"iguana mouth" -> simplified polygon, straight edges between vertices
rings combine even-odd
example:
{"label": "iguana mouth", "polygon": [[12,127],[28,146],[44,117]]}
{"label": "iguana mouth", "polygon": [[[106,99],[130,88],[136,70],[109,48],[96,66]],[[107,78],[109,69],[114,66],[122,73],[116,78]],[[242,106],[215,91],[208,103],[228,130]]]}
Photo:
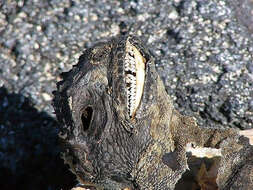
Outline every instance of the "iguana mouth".
{"label": "iguana mouth", "polygon": [[146,60],[141,54],[138,49],[127,40],[126,45],[126,51],[124,68],[125,76],[126,91],[127,97],[127,106],[129,117],[132,118],[134,117],[139,105],[140,105],[144,87],[145,75],[145,66]]}

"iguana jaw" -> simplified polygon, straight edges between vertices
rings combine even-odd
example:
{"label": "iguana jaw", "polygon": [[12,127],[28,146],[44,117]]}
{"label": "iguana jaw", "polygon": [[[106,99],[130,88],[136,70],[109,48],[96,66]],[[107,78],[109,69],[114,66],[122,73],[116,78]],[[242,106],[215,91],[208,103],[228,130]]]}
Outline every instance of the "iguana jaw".
{"label": "iguana jaw", "polygon": [[145,75],[145,65],[146,61],[144,57],[141,54],[138,49],[127,40],[126,45],[126,51],[124,68],[125,76],[126,91],[127,97],[127,107],[128,113],[130,118],[133,118],[140,104],[142,97],[144,87]]}

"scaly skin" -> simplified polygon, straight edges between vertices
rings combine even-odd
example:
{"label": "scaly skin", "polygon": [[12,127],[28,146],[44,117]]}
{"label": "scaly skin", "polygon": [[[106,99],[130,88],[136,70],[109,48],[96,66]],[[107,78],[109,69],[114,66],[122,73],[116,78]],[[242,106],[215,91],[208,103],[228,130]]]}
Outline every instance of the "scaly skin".
{"label": "scaly skin", "polygon": [[[231,129],[208,129],[199,128],[193,118],[180,115],[173,107],[172,102],[165,90],[164,86],[155,69],[154,59],[149,52],[138,39],[132,36],[119,36],[108,41],[99,43],[85,51],[71,71],[62,74],[63,80],[57,84],[57,89],[54,93],[53,104],[58,121],[62,124],[60,136],[64,142],[65,150],[63,157],[81,183],[98,189],[119,190],[128,189],[135,190],[139,189],[162,190],[174,189],[177,182],[188,167],[187,163],[186,148],[187,144],[192,143],[196,147],[203,147],[220,148],[222,152],[221,167],[217,179],[217,183],[220,189],[228,189],[237,183],[238,175],[232,175],[233,171],[240,166],[245,164],[252,168],[252,158],[248,156],[238,159],[238,155],[252,155],[252,149],[247,143],[239,138],[238,131]],[[127,97],[124,67],[124,60],[127,42],[131,43],[139,52],[145,62],[145,79],[141,101],[133,117],[130,116],[127,107]],[[251,178],[247,184],[250,188],[253,183]]]}

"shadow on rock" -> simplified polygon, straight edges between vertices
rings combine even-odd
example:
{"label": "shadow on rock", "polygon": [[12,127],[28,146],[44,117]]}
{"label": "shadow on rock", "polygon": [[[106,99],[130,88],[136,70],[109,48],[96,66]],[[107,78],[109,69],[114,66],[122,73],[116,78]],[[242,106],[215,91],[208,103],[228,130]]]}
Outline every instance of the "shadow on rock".
{"label": "shadow on rock", "polygon": [[19,94],[9,93],[6,88],[2,87],[0,89],[0,172],[0,189],[50,189],[69,189],[75,184],[75,177],[70,172],[60,157],[60,150],[57,133],[57,123],[54,119],[44,112],[40,112],[37,110],[29,99]]}

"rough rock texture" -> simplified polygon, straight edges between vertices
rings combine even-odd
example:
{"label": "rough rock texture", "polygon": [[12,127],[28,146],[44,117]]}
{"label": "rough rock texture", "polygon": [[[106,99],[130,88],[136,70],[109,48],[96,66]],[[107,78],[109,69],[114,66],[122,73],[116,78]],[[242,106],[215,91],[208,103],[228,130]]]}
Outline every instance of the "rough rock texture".
{"label": "rough rock texture", "polygon": [[[55,143],[45,133],[43,122],[38,122],[35,126],[32,115],[42,114],[40,121],[44,120],[44,113],[53,124],[55,116],[50,105],[52,98],[51,91],[55,90],[55,82],[60,72],[69,70],[73,64],[76,64],[81,53],[94,42],[103,38],[107,38],[128,30],[140,36],[156,57],[156,66],[168,92],[171,96],[175,106],[180,112],[189,115],[195,115],[200,126],[229,126],[243,129],[252,128],[253,97],[252,90],[253,73],[252,54],[252,0],[197,0],[184,0],[161,1],[144,0],[136,1],[115,1],[103,0],[99,1],[59,0],[42,1],[34,0],[20,1],[1,0],[0,5],[0,74],[1,98],[1,112],[7,115],[0,115],[0,131],[1,139],[14,139],[15,145],[0,139],[0,166],[3,177],[0,183],[9,187],[31,189],[29,185],[30,181],[24,181],[21,176],[29,176],[32,170],[42,169],[50,174],[54,172],[53,167],[49,167],[42,162],[38,162],[33,165],[25,165],[18,161],[28,159],[27,163],[33,163],[27,158],[33,158],[33,152],[36,148],[24,148],[27,143],[32,147],[36,147],[36,143],[51,142],[44,153],[43,146],[38,146],[38,157],[43,158],[47,155],[52,155],[52,160],[56,160]],[[42,189],[59,189],[46,180]],[[22,138],[12,135],[19,131],[18,126],[27,126],[21,130]],[[24,99],[30,104],[25,110],[19,106]],[[51,126],[47,133],[57,135],[56,127]],[[35,132],[37,136],[36,142],[28,140]],[[13,117],[6,117],[18,113],[21,119],[17,120]],[[37,179],[45,179],[40,173],[36,173]],[[63,162],[57,161],[59,168],[64,168]],[[34,184],[40,184],[41,180],[33,180]],[[24,150],[22,154],[17,154],[20,150]],[[70,186],[76,181],[71,180]],[[52,175],[51,179],[57,181]],[[23,118],[29,118],[24,122]]]}
{"label": "rough rock texture", "polygon": [[[198,148],[203,147],[221,149],[221,157],[217,168],[216,187],[222,190],[229,189],[253,189],[253,148],[244,137],[239,138],[238,130],[233,129],[205,128],[199,128],[193,118],[181,115],[174,109],[171,99],[167,94],[163,84],[155,69],[154,59],[142,43],[133,36],[124,35],[114,38],[110,41],[96,44],[91,48],[86,50],[80,58],[78,64],[70,71],[62,74],[63,80],[57,83],[57,89],[54,93],[53,103],[57,118],[62,125],[60,135],[65,143],[64,159],[69,165],[73,173],[77,176],[80,183],[100,189],[120,190],[124,189],[139,190],[149,189],[158,190],[164,190],[175,189],[176,184],[188,167],[187,149],[188,145]],[[128,108],[128,82],[129,70],[125,69],[128,62],[126,58],[129,53],[127,46],[132,45],[139,51],[130,55],[134,58],[134,68],[137,64],[138,58],[143,57],[144,62],[145,81],[141,100],[135,115],[129,115]],[[138,68],[130,70],[137,81],[137,87],[142,84],[138,78]]]}

